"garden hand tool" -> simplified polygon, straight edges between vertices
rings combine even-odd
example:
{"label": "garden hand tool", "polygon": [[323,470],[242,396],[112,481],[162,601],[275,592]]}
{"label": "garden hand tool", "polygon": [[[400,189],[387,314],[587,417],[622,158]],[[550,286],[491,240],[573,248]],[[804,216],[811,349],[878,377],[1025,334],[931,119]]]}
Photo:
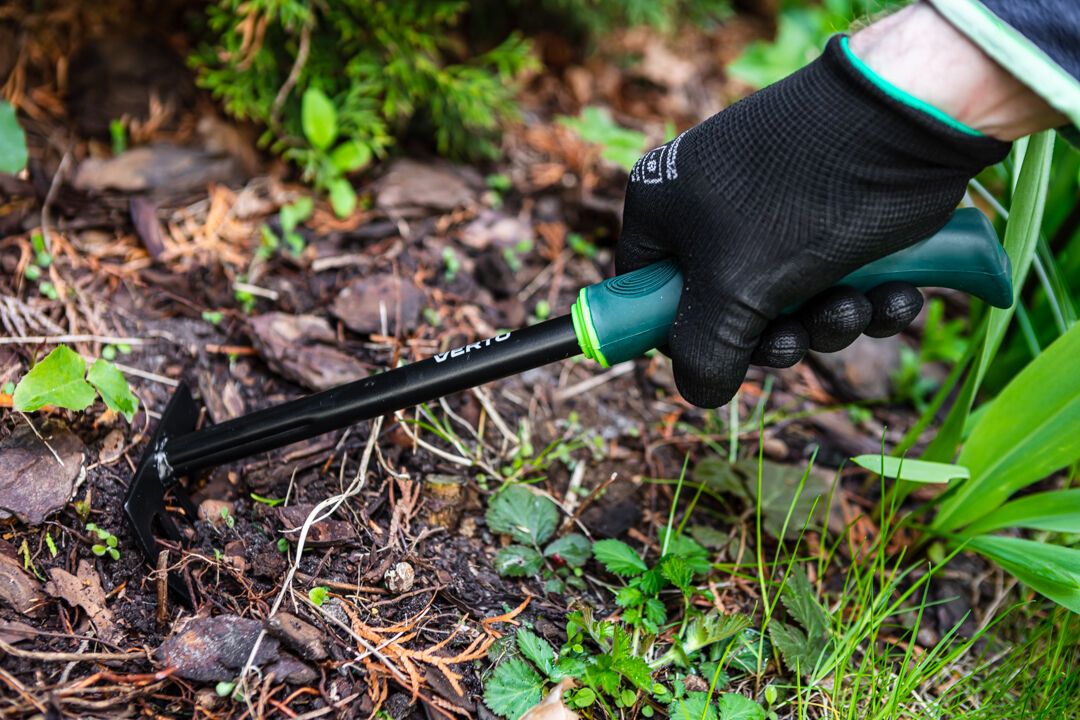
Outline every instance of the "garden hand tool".
{"label": "garden hand tool", "polygon": [[[683,281],[675,262],[663,261],[582,289],[570,314],[439,353],[431,358],[195,431],[199,410],[186,386],[180,385],[169,402],[125,496],[124,511],[146,556],[155,563],[159,551],[158,536],[180,543],[180,531],[166,508],[166,495],[171,493],[189,520],[195,518],[195,509],[178,479],[195,477],[199,471],[245,458],[524,371],[581,354],[605,367],[633,359],[665,344],[676,313]],[[930,238],[860,268],[839,283],[863,291],[894,281],[961,290],[997,307],[1009,307],[1013,300],[1010,264],[988,219],[975,209],[958,210],[946,226]],[[177,573],[169,573],[169,587],[190,606],[193,602],[186,584]]]}

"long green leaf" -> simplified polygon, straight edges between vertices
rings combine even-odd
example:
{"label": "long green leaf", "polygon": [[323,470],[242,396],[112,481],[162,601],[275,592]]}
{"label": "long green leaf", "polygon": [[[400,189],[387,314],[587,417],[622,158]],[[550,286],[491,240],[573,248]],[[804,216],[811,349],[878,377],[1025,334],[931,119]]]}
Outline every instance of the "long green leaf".
{"label": "long green leaf", "polygon": [[1080,325],[1076,325],[1024,368],[1005,388],[972,432],[957,462],[970,469],[971,477],[958,488],[957,492],[943,502],[931,527],[940,531],[948,531],[973,522],[1002,505],[1011,494],[1080,459],[1080,373],[1073,371],[1076,359],[1080,354]]}
{"label": "long green leaf", "polygon": [[981,554],[1000,565],[1028,587],[1074,612],[1080,613],[1080,550],[1018,538],[989,535],[983,535],[971,540],[967,547]]}
{"label": "long green leaf", "polygon": [[965,529],[965,534],[975,535],[1004,528],[1018,528],[1068,533],[1080,533],[1080,489],[1067,489],[1033,494],[1007,503],[977,521]]}
{"label": "long green leaf", "polygon": [[1023,155],[1005,234],[1004,247],[1011,260],[1014,303],[1009,309],[990,308],[983,321],[984,329],[977,334],[983,336],[983,342],[973,366],[973,371],[969,373],[942,427],[921,459],[940,462],[951,462],[960,443],[965,422],[986,372],[998,349],[1013,315],[1025,281],[1029,273],[1039,237],[1046,199],[1054,137],[1051,131],[1032,136],[1026,144],[1018,143],[1017,152]]}

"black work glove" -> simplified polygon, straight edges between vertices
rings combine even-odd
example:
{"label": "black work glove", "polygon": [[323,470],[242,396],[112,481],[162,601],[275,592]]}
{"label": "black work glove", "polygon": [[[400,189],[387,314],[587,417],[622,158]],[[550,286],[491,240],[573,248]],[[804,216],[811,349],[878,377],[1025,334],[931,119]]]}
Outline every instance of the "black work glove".
{"label": "black work glove", "polygon": [[[829,287],[859,267],[917,242],[942,228],[964,194],[967,182],[983,168],[1004,158],[1011,145],[988,137],[966,134],[886,95],[849,62],[835,36],[821,57],[794,74],[750,96],[642,157],[630,173],[615,269],[621,274],[674,255],[685,277],[680,306],[668,340],[678,389],[687,400],[701,407],[717,407],[734,396],[751,361],[776,366],[795,364],[808,348],[835,352],[863,332],[880,337],[900,331],[921,308],[921,295],[911,285],[891,283],[865,294]],[[797,314],[778,317],[783,309],[811,299]]]}

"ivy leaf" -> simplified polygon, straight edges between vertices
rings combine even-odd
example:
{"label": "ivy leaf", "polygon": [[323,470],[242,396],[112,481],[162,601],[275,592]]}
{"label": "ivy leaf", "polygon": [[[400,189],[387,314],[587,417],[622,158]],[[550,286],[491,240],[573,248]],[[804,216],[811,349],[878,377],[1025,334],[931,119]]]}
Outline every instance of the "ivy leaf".
{"label": "ivy leaf", "polygon": [[546,557],[554,557],[562,561],[571,567],[582,567],[592,555],[592,546],[588,539],[577,533],[571,533],[550,543],[543,552]]}
{"label": "ivy leaf", "polygon": [[766,716],[764,710],[759,704],[744,696],[733,693],[724,693],[719,700],[720,720],[764,720]]}
{"label": "ivy leaf", "polygon": [[685,698],[676,700],[669,704],[668,711],[670,720],[719,720],[715,705],[709,702],[708,692],[689,692]]}
{"label": "ivy leaf", "polygon": [[320,90],[316,88],[308,88],[304,93],[302,98],[301,119],[303,132],[308,141],[316,148],[320,150],[327,150],[337,135],[337,120],[335,107],[330,99]]}
{"label": "ivy leaf", "polygon": [[494,567],[499,574],[508,577],[524,577],[534,575],[539,572],[543,564],[543,560],[539,553],[529,547],[521,545],[511,545],[499,550],[496,554],[494,561]]}
{"label": "ivy leaf", "polygon": [[636,551],[624,542],[614,539],[598,540],[593,546],[593,553],[597,560],[610,572],[616,575],[627,577],[637,576],[649,569]]}
{"label": "ivy leaf", "polygon": [[20,411],[35,411],[46,405],[51,405],[78,411],[84,410],[94,402],[96,395],[93,387],[84,379],[85,363],[82,357],[66,346],[62,345],[56,348],[24,376],[17,385],[13,397],[13,408]]}
{"label": "ivy leaf", "polygon": [[512,658],[500,664],[492,674],[485,685],[484,700],[488,708],[493,712],[509,720],[518,720],[526,711],[540,702],[543,690],[543,678],[526,662],[518,658]]}
{"label": "ivy leaf", "polygon": [[0,100],[0,173],[13,175],[21,171],[27,163],[27,150],[25,134],[17,120],[14,107],[6,102]]}
{"label": "ivy leaf", "polygon": [[138,400],[132,393],[126,379],[120,370],[109,361],[99,358],[92,365],[86,379],[97,389],[108,408],[113,411],[122,414],[130,424],[138,406]]}
{"label": "ivy leaf", "polygon": [[329,188],[329,198],[333,209],[335,213],[340,219],[349,216],[355,210],[357,203],[357,197],[354,189],[349,181],[343,178],[338,178],[330,183]]}
{"label": "ivy leaf", "polygon": [[551,677],[555,668],[555,653],[549,644],[542,638],[527,628],[522,628],[516,634],[516,641],[519,649],[524,657],[532,662],[544,675]]}
{"label": "ivy leaf", "polygon": [[331,162],[336,170],[344,174],[356,171],[371,163],[372,153],[369,146],[356,140],[347,140],[336,147],[331,154]]}
{"label": "ivy leaf", "polygon": [[546,541],[555,531],[558,521],[558,512],[553,502],[531,491],[523,485],[511,485],[503,490],[491,500],[485,517],[490,528],[495,532],[508,535],[519,543],[539,545]]}

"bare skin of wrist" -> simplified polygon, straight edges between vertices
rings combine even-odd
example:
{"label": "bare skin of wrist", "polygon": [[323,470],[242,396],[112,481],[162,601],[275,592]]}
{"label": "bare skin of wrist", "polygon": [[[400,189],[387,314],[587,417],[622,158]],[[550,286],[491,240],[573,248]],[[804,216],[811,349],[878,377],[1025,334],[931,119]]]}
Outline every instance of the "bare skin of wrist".
{"label": "bare skin of wrist", "polygon": [[1065,125],[1066,120],[1035,93],[1000,66],[946,20],[930,5],[918,3],[874,23],[852,36],[850,42],[851,51],[884,79],[913,96],[937,108],[965,125],[997,139],[1011,141],[1039,131]]}

